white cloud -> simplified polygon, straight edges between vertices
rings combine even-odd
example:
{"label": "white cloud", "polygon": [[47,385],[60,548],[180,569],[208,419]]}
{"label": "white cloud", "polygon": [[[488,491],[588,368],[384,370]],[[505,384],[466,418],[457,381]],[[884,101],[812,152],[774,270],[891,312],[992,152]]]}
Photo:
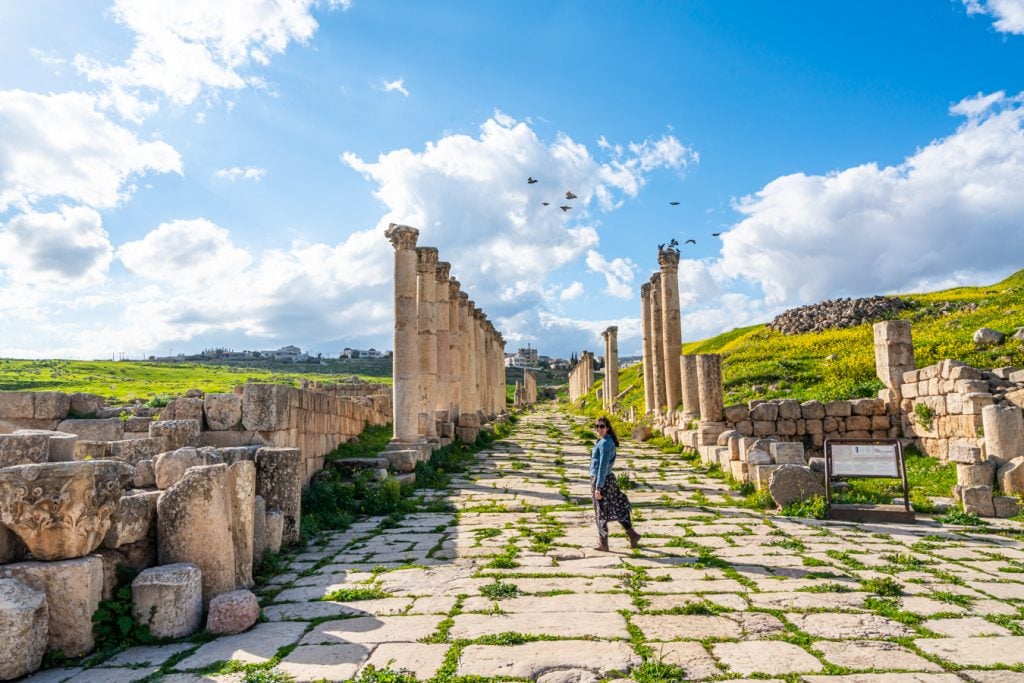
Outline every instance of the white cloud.
{"label": "white cloud", "polygon": [[215,173],[216,177],[228,179],[233,182],[240,179],[251,180],[258,182],[263,178],[266,173],[266,169],[258,167],[246,166],[248,167],[236,167],[218,169]]}
{"label": "white cloud", "polygon": [[141,240],[126,243],[118,249],[117,255],[127,268],[143,278],[179,284],[186,288],[197,286],[205,286],[234,277],[251,263],[251,257],[245,250],[235,247],[231,242],[228,232],[205,219],[179,220],[161,224]]}
{"label": "white cloud", "polygon": [[606,259],[595,250],[588,250],[586,257],[586,265],[592,271],[604,276],[606,281],[606,287],[605,292],[611,296],[626,299],[635,297],[633,283],[636,267],[629,258],[615,258],[610,261]]}
{"label": "white cloud", "polygon": [[[759,312],[770,315],[783,308],[835,297],[921,290],[940,284],[992,282],[1019,268],[1024,236],[1024,110],[1020,96],[1008,98],[999,93],[968,98],[953,106],[950,112],[969,116],[953,133],[920,149],[897,165],[884,167],[870,163],[822,175],[791,174],[774,179],[757,192],[734,203],[742,219],[723,234],[720,258],[705,263],[685,262],[680,265],[681,300],[684,304],[684,335],[691,339],[722,330],[705,327],[697,331],[685,321],[703,318],[709,327],[714,321],[730,327],[752,321]],[[746,286],[748,298],[721,302],[715,293],[742,292]]]}
{"label": "white cloud", "polygon": [[1019,35],[1024,34],[1024,0],[962,0],[969,14],[980,14],[992,16],[995,20],[993,26],[997,31]]}
{"label": "white cloud", "polygon": [[577,352],[581,350],[591,350],[602,356],[604,351],[602,332],[610,326],[618,326],[617,338],[621,355],[633,355],[633,348],[639,349],[641,341],[640,317],[626,317],[615,319],[584,320],[561,316],[548,311],[540,311],[537,316],[537,331],[541,334],[540,339],[560,338],[566,347]]}
{"label": "white cloud", "polygon": [[582,283],[578,281],[574,281],[569,286],[562,290],[558,298],[563,301],[570,301],[579,298],[585,291]]}
{"label": "white cloud", "polygon": [[[262,79],[246,74],[248,66],[269,64],[270,55],[283,53],[290,43],[308,41],[319,26],[310,11],[316,0],[217,0],[177,0],[173,2],[153,2],[149,0],[116,0],[112,13],[115,19],[135,34],[134,48],[125,63],[118,65],[106,64],[82,54],[76,55],[74,64],[88,79],[108,85],[112,103],[125,116],[135,119],[154,105],[141,103],[145,89],[161,94],[176,105],[188,105],[195,101],[204,89],[237,90],[250,86],[261,87]],[[351,3],[332,0],[329,6],[348,8]]]}
{"label": "white cloud", "polygon": [[97,208],[112,208],[130,195],[134,188],[126,185],[131,177],[150,171],[182,173],[182,158],[169,144],[159,141],[143,142],[132,132],[109,121],[97,108],[96,99],[90,95],[74,92],[45,95],[17,90],[0,91],[0,128],[5,132],[0,138],[0,214],[14,204],[24,209],[44,198],[62,197]]}
{"label": "white cloud", "polygon": [[400,78],[392,81],[383,81],[382,86],[384,92],[397,92],[407,97],[409,96],[409,91],[404,86],[404,78]]}
{"label": "white cloud", "polygon": [[113,258],[113,250],[99,214],[95,210],[84,207],[62,207],[59,212],[47,213],[26,212],[16,216],[5,224],[0,224],[0,274],[15,284],[29,284],[38,287],[96,283],[102,281]]}

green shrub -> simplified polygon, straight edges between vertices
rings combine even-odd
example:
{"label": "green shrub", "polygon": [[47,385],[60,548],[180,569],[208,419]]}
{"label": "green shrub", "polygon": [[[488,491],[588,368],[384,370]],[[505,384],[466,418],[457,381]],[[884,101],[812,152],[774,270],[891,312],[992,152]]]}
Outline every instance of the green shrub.
{"label": "green shrub", "polygon": [[[117,586],[112,599],[101,601],[92,616],[93,631],[98,649],[119,649],[138,644],[147,644],[153,642],[148,625],[138,623],[132,613],[132,592],[131,583],[138,571],[124,565],[117,565]],[[53,609],[60,609],[55,604]]]}
{"label": "green shrub", "polygon": [[782,508],[780,514],[784,516],[809,518],[818,519],[824,519],[826,515],[826,507],[824,498],[821,496],[814,496],[808,499],[803,499],[789,504]]}
{"label": "green shrub", "polygon": [[929,406],[921,402],[919,402],[914,404],[914,414],[917,419],[917,421],[925,430],[930,431],[932,428],[935,415],[935,411]]}

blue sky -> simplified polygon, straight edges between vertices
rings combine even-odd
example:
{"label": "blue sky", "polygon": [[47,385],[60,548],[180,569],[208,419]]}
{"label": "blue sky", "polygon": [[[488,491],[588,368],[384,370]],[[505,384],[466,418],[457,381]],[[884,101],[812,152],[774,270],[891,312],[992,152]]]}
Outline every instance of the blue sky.
{"label": "blue sky", "polygon": [[[86,358],[196,351],[205,347],[272,348],[291,343],[332,356],[345,346],[391,348],[391,251],[382,231],[392,220],[417,226],[507,338],[509,350],[527,342],[554,356],[600,347],[600,330],[617,323],[623,356],[639,350],[639,288],[656,266],[657,243],[690,238],[680,270],[685,340],[769,319],[783,309],[823,299],[992,282],[1021,267],[1024,242],[1024,0],[938,0],[916,3],[724,2],[634,3],[588,2],[453,3],[348,1],[16,2],[0,3],[0,356]],[[570,212],[558,211],[567,189],[579,195]]]}

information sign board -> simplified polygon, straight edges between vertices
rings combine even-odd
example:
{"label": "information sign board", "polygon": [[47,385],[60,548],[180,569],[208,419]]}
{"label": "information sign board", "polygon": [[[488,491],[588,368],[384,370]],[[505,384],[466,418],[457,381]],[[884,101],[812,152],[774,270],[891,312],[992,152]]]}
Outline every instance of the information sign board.
{"label": "information sign board", "polygon": [[847,444],[833,443],[831,447],[831,472],[832,476],[873,477],[889,477],[900,478],[897,444]]}

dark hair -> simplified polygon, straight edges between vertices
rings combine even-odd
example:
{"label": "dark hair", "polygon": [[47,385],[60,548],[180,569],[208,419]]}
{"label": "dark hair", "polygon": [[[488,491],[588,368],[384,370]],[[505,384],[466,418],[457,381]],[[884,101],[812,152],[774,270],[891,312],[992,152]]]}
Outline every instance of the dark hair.
{"label": "dark hair", "polygon": [[596,419],[599,422],[603,422],[607,427],[607,436],[611,438],[617,448],[620,444],[619,440],[610,420],[607,416],[602,416]]}

